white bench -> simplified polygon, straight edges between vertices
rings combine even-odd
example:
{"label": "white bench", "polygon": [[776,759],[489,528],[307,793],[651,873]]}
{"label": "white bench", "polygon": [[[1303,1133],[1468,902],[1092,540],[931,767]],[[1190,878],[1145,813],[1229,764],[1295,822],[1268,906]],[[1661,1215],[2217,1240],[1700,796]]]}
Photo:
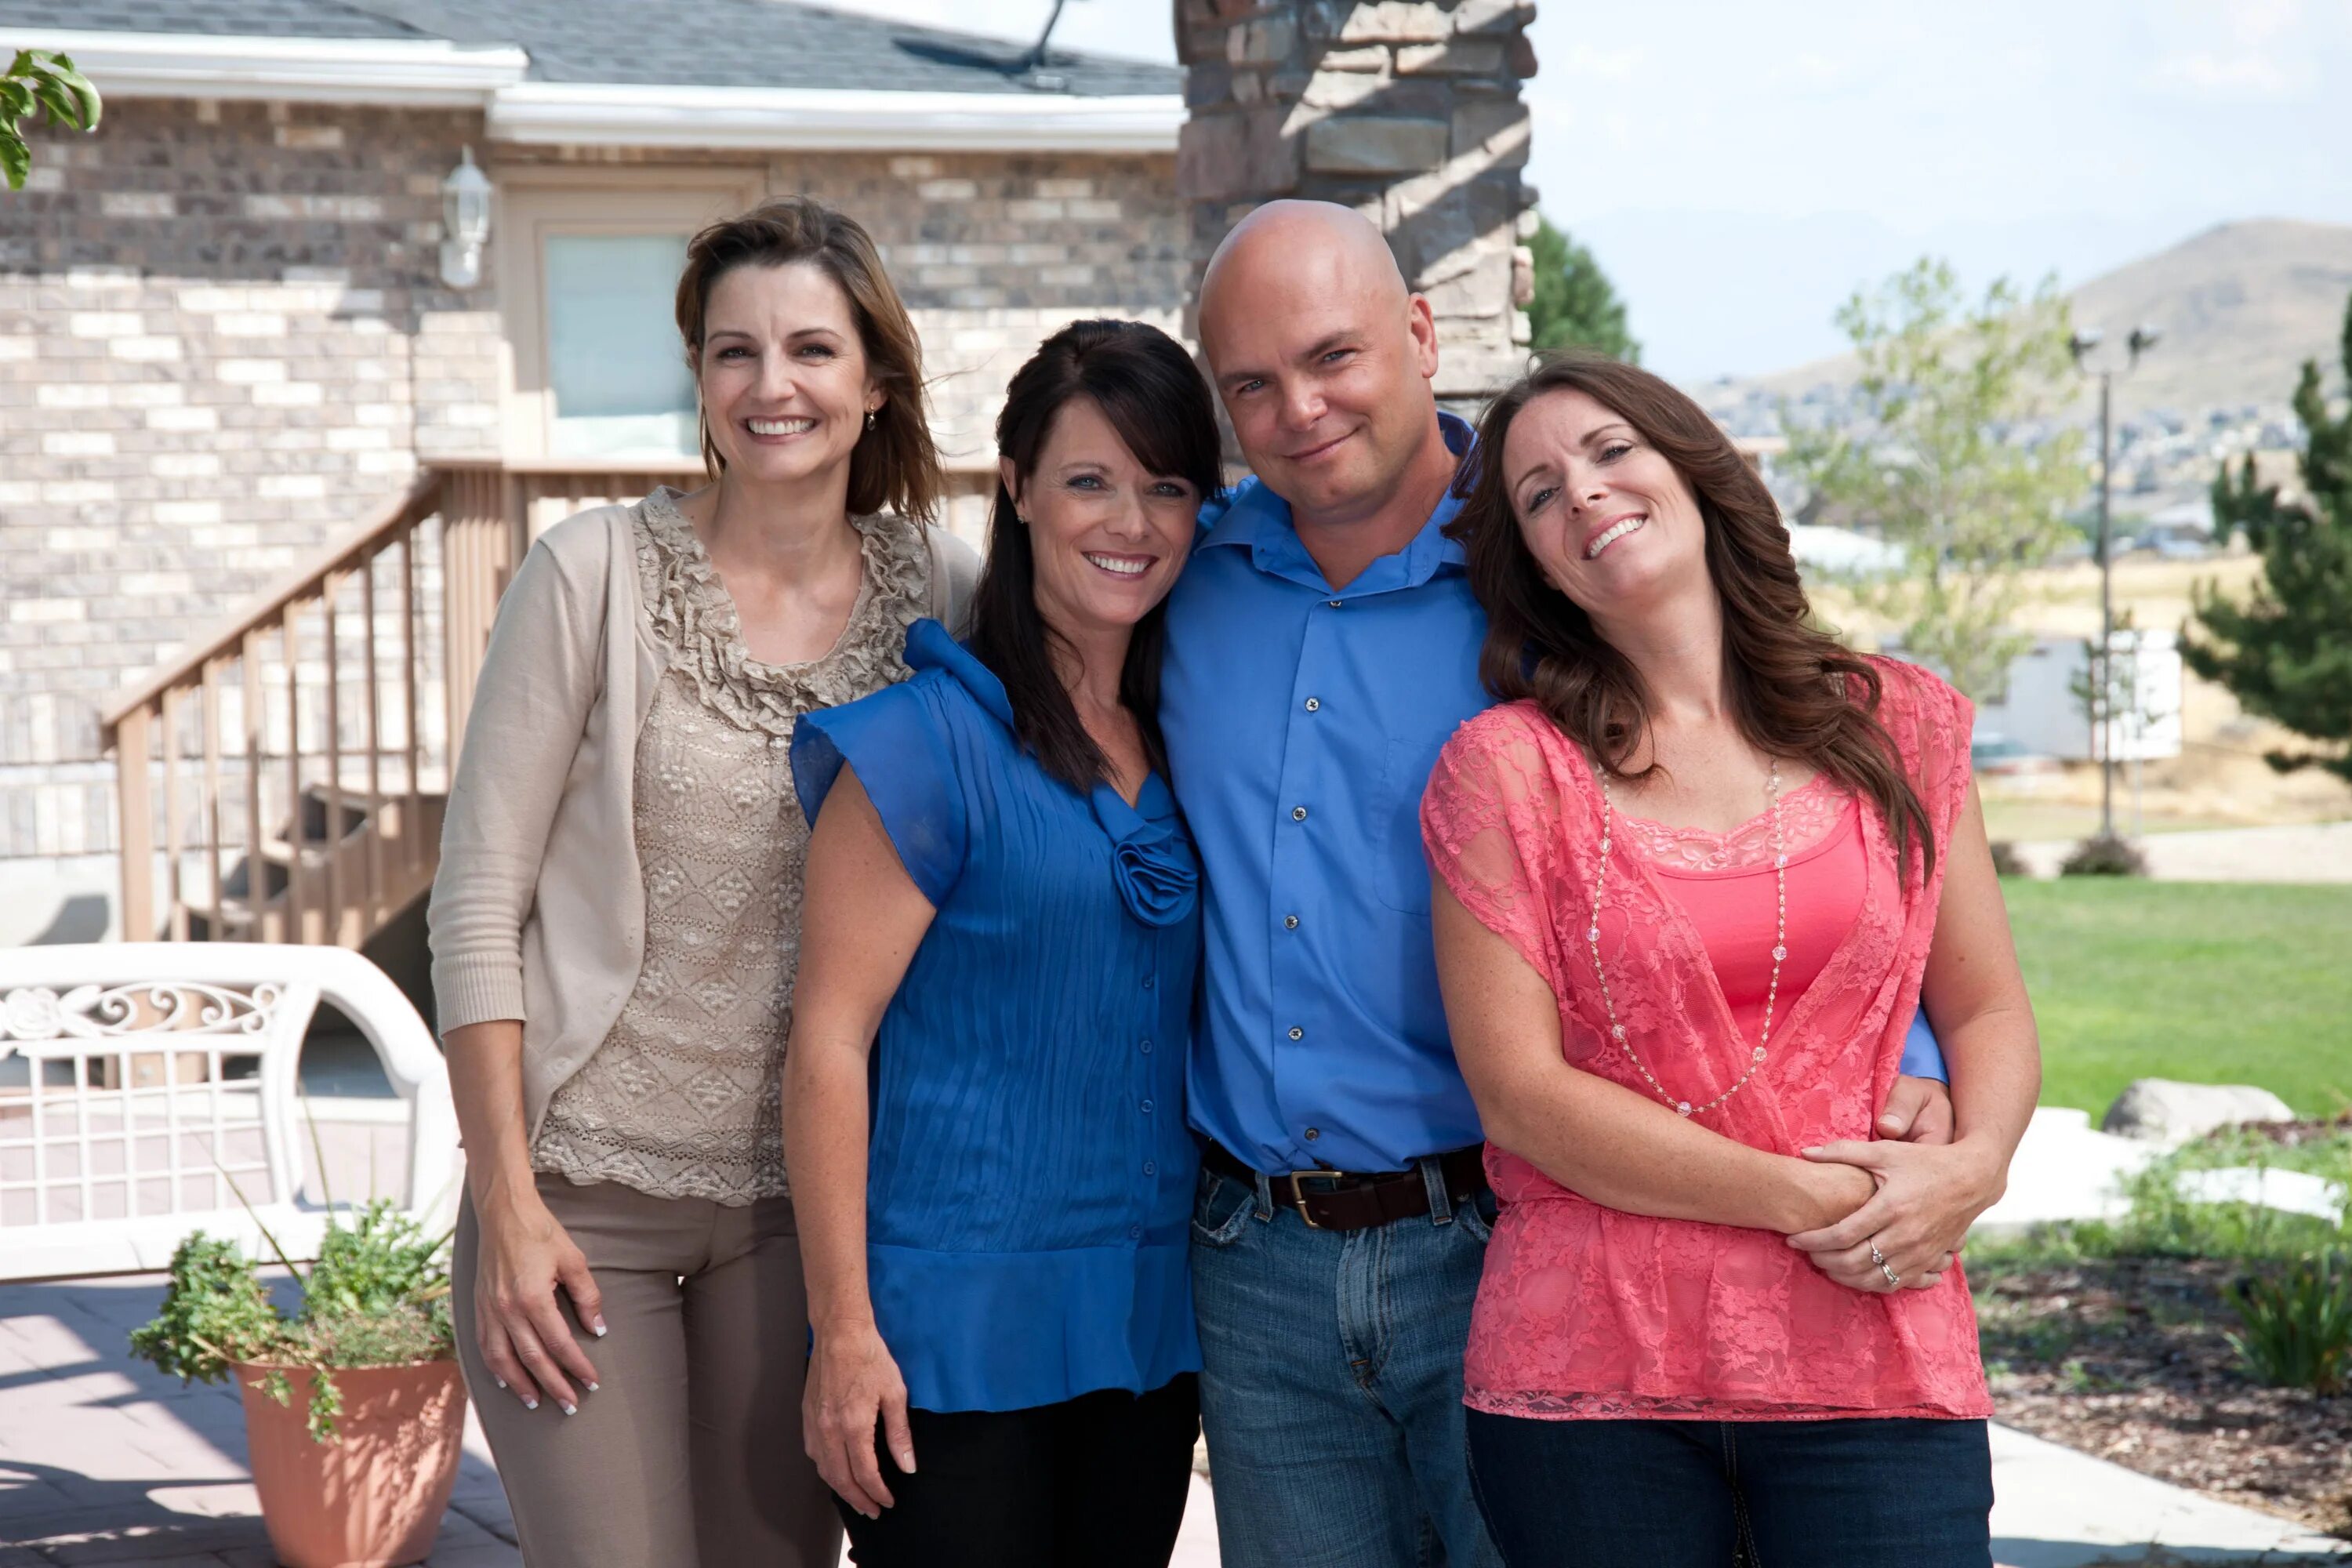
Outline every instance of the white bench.
{"label": "white bench", "polygon": [[371,1042],[399,1100],[395,1112],[405,1121],[405,1171],[394,1196],[436,1232],[452,1223],[462,1167],[445,1062],[421,1018],[387,976],[358,953],[334,947],[211,942],[35,946],[0,951],[0,1281],[160,1269],[190,1230],[240,1238],[257,1258],[272,1257],[262,1226],[291,1258],[314,1258],[329,1218],[324,1206],[304,1199],[305,1150],[313,1136],[296,1077],[305,1031],[322,1001],[341,1012]]}

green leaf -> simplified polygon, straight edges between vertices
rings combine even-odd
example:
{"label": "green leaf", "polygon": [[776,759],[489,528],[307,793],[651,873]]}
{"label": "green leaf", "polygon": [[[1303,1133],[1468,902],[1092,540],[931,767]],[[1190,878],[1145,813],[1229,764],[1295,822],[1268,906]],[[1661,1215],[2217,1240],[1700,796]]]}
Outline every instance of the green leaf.
{"label": "green leaf", "polygon": [[30,169],[30,154],[26,143],[11,126],[0,126],[0,177],[4,177],[10,191],[21,191]]}
{"label": "green leaf", "polygon": [[37,72],[30,79],[32,90],[53,121],[59,124],[77,124],[79,116],[79,104],[66,86],[54,77],[45,73]]}
{"label": "green leaf", "polygon": [[17,121],[32,113],[37,105],[30,84],[16,79],[0,79],[0,127],[14,128]]}
{"label": "green leaf", "polygon": [[68,116],[68,120],[85,132],[95,131],[99,126],[102,112],[102,103],[97,89],[76,67],[69,56],[61,53],[49,56],[48,75],[68,93],[73,106]]}

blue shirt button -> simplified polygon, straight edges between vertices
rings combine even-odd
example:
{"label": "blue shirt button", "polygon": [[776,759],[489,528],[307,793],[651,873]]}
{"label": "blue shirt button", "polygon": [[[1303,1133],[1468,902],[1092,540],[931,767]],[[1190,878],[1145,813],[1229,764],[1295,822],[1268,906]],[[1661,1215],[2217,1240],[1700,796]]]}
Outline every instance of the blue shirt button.
{"label": "blue shirt button", "polygon": [[1307,808],[1303,805],[1294,806],[1291,816],[1295,821],[1303,821],[1307,819],[1308,814]]}
{"label": "blue shirt button", "polygon": [[1153,1112],[1154,1103],[1150,1099],[1144,1099],[1139,1105],[1141,1112],[1148,1115]]}
{"label": "blue shirt button", "polygon": [[1156,988],[1156,977],[1151,975],[1146,975],[1141,982],[1142,988],[1148,991]]}
{"label": "blue shirt button", "polygon": [[1293,1026],[1287,1030],[1288,1037],[1295,1042],[1303,1038],[1303,1028],[1298,1026]]}
{"label": "blue shirt button", "polygon": [[1156,1162],[1147,1161],[1143,1166],[1143,1173],[1149,1176],[1154,1176],[1157,1173]]}
{"label": "blue shirt button", "polygon": [[1153,1048],[1153,1045],[1150,1039],[1147,1038],[1140,1041],[1139,1049],[1144,1054],[1150,1054]]}
{"label": "blue shirt button", "polygon": [[1296,930],[1299,924],[1299,919],[1296,914],[1285,916],[1284,924],[1286,930]]}
{"label": "blue shirt button", "polygon": [[1131,1239],[1139,1239],[1142,1234],[1142,1227],[1139,1225],[1131,1225],[1129,1228],[1129,1235]]}

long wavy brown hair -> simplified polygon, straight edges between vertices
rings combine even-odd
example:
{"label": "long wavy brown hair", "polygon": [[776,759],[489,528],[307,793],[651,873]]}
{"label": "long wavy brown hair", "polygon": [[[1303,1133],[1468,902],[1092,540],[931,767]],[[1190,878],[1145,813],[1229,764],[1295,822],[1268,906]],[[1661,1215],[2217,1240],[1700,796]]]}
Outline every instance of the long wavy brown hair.
{"label": "long wavy brown hair", "polygon": [[1934,863],[1933,828],[1890,736],[1876,716],[1883,688],[1873,665],[1814,626],[1778,507],[1760,479],[1712,419],[1691,399],[1653,373],[1586,353],[1550,358],[1494,400],[1480,423],[1477,444],[1454,487],[1465,504],[1447,532],[1465,543],[1470,584],[1490,620],[1480,659],[1481,680],[1499,701],[1531,700],[1612,776],[1638,783],[1658,767],[1627,768],[1648,731],[1652,699],[1633,664],[1600,635],[1584,610],[1548,584],[1528,547],[1511,505],[1501,458],[1514,419],[1539,396],[1580,390],[1620,417],[1674,466],[1696,498],[1705,530],[1705,560],[1722,605],[1731,716],[1745,738],[1769,754],[1804,762],[1874,803],[1888,826],[1900,868],[1907,871],[1915,842],[1923,871]]}

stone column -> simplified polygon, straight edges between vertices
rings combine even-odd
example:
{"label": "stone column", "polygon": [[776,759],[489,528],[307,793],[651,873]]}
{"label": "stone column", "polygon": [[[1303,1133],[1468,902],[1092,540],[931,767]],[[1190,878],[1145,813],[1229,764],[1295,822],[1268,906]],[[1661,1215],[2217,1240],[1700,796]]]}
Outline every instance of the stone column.
{"label": "stone column", "polygon": [[1190,210],[1193,295],[1209,255],[1235,221],[1260,202],[1281,197],[1323,198],[1355,207],[1384,230],[1409,284],[1432,300],[1442,350],[1437,392],[1449,405],[1471,411],[1517,375],[1526,359],[1535,193],[1521,178],[1529,147],[1529,117],[1519,87],[1537,68],[1526,28],[1536,14],[1532,0],[1174,0],[1178,55],[1187,68],[1188,120],[1180,141],[1178,190]]}

